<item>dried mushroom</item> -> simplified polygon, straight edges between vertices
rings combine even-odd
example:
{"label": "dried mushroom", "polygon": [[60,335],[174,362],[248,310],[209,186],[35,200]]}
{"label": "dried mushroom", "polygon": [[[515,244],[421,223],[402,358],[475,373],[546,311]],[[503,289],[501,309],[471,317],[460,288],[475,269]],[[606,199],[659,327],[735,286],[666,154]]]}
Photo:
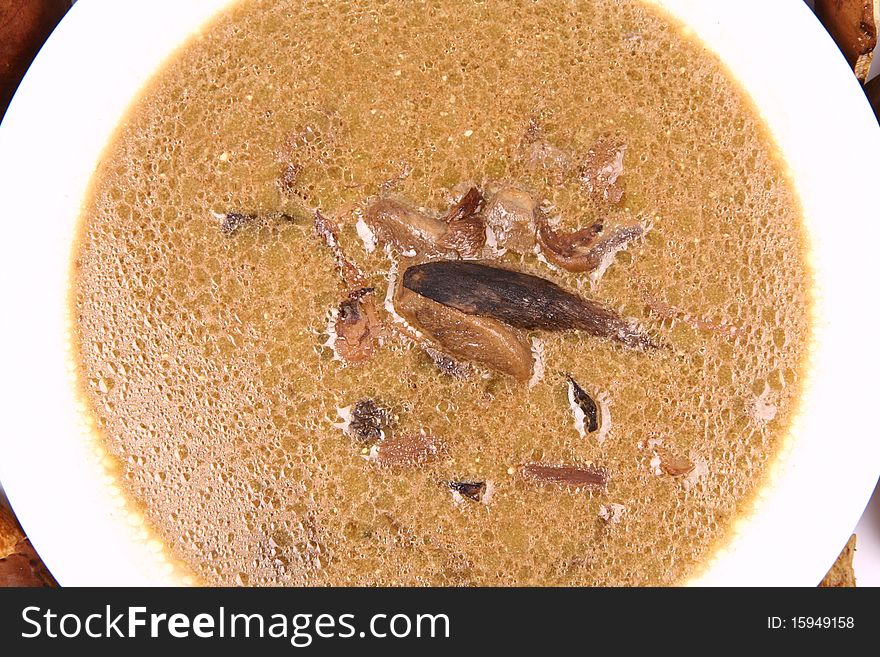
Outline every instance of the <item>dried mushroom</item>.
{"label": "dried mushroom", "polygon": [[361,444],[371,444],[387,438],[391,428],[393,418],[391,412],[372,399],[367,398],[358,401],[350,410],[346,429],[346,433]]}
{"label": "dried mushroom", "polygon": [[594,301],[584,299],[543,278],[524,273],[474,262],[454,261],[438,261],[411,266],[403,273],[401,289],[405,289],[469,315],[494,319],[514,327],[527,330],[540,329],[552,331],[580,330],[596,336],[612,339],[630,348],[647,349],[659,346],[632,322],[626,320],[610,309]]}
{"label": "dried mushroom", "polygon": [[367,208],[364,218],[367,225],[380,242],[391,245],[402,254],[435,257],[456,254],[462,257],[473,258],[480,254],[485,243],[485,224],[479,213],[484,199],[477,188],[472,187],[450,210],[444,218],[435,218],[395,200],[384,198],[377,200]]}
{"label": "dried mushroom", "polygon": [[443,446],[439,439],[423,431],[404,433],[387,438],[374,445],[371,449],[369,458],[381,466],[386,467],[409,466],[418,466],[431,462],[440,456],[443,450]]}
{"label": "dried mushroom", "polygon": [[552,228],[545,217],[538,220],[537,235],[541,249],[550,262],[571,272],[590,272],[601,270],[608,266],[616,253],[644,235],[646,229],[638,222],[634,221],[607,228],[603,222],[597,222],[589,227],[568,233],[559,232]]}
{"label": "dried mushroom", "polygon": [[608,471],[604,468],[593,466],[551,465],[537,463],[531,463],[521,466],[519,473],[523,478],[540,484],[549,483],[556,483],[578,488],[584,488],[596,490],[602,490],[606,487],[610,477]]}
{"label": "dried mushroom", "polygon": [[457,358],[475,362],[489,368],[509,375],[522,382],[528,381],[531,375],[533,362],[530,345],[522,332],[494,319],[469,315],[413,292],[403,286],[398,286],[394,304],[400,314],[426,336],[440,346],[443,351]]}
{"label": "dried mushroom", "polygon": [[590,395],[568,374],[567,378],[568,399],[574,415],[576,429],[583,435],[586,433],[592,433],[598,431],[600,426],[599,409],[596,403]]}
{"label": "dried mushroom", "polygon": [[877,44],[877,27],[880,9],[876,0],[815,0],[815,13],[835,41],[859,80],[864,83],[870,70],[874,51]]}
{"label": "dried mushroom", "polygon": [[536,242],[536,215],[538,204],[535,198],[527,192],[513,187],[505,187],[498,190],[486,206],[484,214],[487,229],[491,231],[495,244],[497,250],[505,249],[520,254],[532,253]]}
{"label": "dried mushroom", "polygon": [[604,137],[599,139],[592,145],[579,169],[579,178],[585,189],[595,198],[611,204],[619,204],[624,196],[624,190],[620,177],[623,173],[623,161],[627,145],[613,138]]}
{"label": "dried mushroom", "polygon": [[347,295],[332,313],[328,330],[330,337],[326,345],[332,348],[335,356],[346,363],[355,364],[368,360],[374,353],[381,339],[383,327],[371,295],[375,288],[368,286],[364,273],[350,260],[344,254],[338,242],[338,229],[334,222],[316,211],[314,224],[317,233],[332,254]]}
{"label": "dried mushroom", "polygon": [[464,498],[477,502],[483,501],[487,491],[487,483],[484,481],[450,481],[446,483],[450,490]]}
{"label": "dried mushroom", "polygon": [[335,354],[347,363],[360,363],[370,358],[373,354],[378,344],[381,330],[381,323],[372,299],[363,298],[373,292],[373,288],[361,288],[350,293],[347,299],[343,300],[338,309],[334,325],[335,339],[332,344]]}

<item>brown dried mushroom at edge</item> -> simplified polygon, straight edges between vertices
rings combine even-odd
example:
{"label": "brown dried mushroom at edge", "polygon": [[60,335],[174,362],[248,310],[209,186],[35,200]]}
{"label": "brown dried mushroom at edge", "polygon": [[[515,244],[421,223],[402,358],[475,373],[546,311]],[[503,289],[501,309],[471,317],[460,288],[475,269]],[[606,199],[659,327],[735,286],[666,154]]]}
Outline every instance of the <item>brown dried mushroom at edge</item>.
{"label": "brown dried mushroom at edge", "polygon": [[522,382],[528,381],[532,372],[533,360],[530,346],[524,333],[494,319],[473,316],[436,302],[412,291],[399,284],[395,294],[395,307],[402,316],[446,352],[454,357],[475,362],[489,368],[509,375]]}
{"label": "brown dried mushroom at edge", "polygon": [[864,82],[870,70],[874,51],[877,44],[877,25],[880,20],[878,13],[880,9],[876,0],[815,0],[815,14],[834,39],[859,81]]}
{"label": "brown dried mushroom at edge", "polygon": [[466,258],[478,257],[485,244],[485,224],[479,213],[483,204],[482,194],[475,187],[471,187],[443,218],[432,217],[393,199],[381,198],[374,202],[367,208],[364,219],[380,242],[391,245],[403,254],[413,253],[428,257],[444,256],[454,253]]}
{"label": "brown dried mushroom at edge", "polygon": [[528,330],[539,329],[553,331],[578,330],[600,337],[608,338],[631,348],[643,349],[658,348],[658,344],[634,324],[598,302],[584,299],[543,278],[520,272],[468,261],[435,261],[409,267],[403,274],[401,287],[466,314],[493,319],[513,327]]}

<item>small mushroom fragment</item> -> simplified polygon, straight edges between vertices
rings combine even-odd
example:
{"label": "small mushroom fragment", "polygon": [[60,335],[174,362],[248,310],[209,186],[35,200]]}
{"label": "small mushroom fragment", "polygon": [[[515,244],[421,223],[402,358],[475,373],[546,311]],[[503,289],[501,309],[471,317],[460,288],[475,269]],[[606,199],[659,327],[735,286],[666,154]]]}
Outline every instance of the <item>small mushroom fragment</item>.
{"label": "small mushroom fragment", "polygon": [[390,244],[403,254],[433,257],[455,254],[467,258],[477,257],[485,244],[485,224],[479,213],[483,203],[483,196],[475,187],[471,187],[443,218],[434,218],[397,201],[385,198],[377,200],[367,208],[364,218],[367,225],[381,242]]}
{"label": "small mushroom fragment", "polygon": [[632,322],[626,320],[610,309],[594,301],[584,299],[543,278],[515,271],[467,261],[436,261],[409,267],[403,274],[401,289],[405,289],[466,314],[494,319],[514,327],[528,330],[539,329],[552,331],[581,330],[593,335],[612,339],[628,347],[640,349],[656,348],[658,345]]}
{"label": "small mushroom fragment", "polygon": [[492,231],[498,249],[507,249],[519,254],[532,253],[536,240],[536,223],[535,218],[538,207],[537,201],[529,193],[514,187],[503,187],[496,192],[485,208],[484,217],[488,229]]}
{"label": "small mushroom fragment", "polygon": [[370,460],[374,461],[379,465],[385,467],[408,466],[416,466],[423,465],[435,459],[442,453],[443,447],[439,439],[422,431],[417,432],[404,433],[387,438],[373,445],[370,451]]}
{"label": "small mushroom fragment", "polygon": [[601,505],[599,510],[598,517],[608,524],[619,524],[623,518],[627,508],[622,504],[618,503],[611,503],[607,505]]}
{"label": "small mushroom fragment", "polygon": [[347,363],[359,363],[367,360],[372,356],[378,343],[381,329],[381,323],[374,304],[371,300],[364,300],[365,296],[373,292],[374,288],[361,288],[350,293],[347,299],[343,300],[339,307],[334,327],[336,338],[333,344],[334,352]]}
{"label": "small mushroom fragment", "polygon": [[694,470],[695,464],[688,458],[675,453],[668,449],[663,447],[656,447],[655,451],[660,460],[659,466],[662,471],[668,475],[673,477],[686,475]]}
{"label": "small mushroom fragment", "polygon": [[350,412],[350,417],[345,430],[347,434],[362,444],[371,444],[385,439],[390,431],[392,422],[392,415],[390,411],[371,399],[367,398],[358,401]]}
{"label": "small mushroom fragment", "polygon": [[57,583],[45,566],[28,539],[21,539],[7,554],[3,554],[0,558],[0,587],[35,588],[58,587]]}
{"label": "small mushroom fragment", "polygon": [[590,149],[580,167],[579,172],[580,181],[588,192],[595,198],[613,204],[621,203],[624,193],[624,189],[619,179],[623,172],[623,161],[627,145],[615,139],[603,137],[596,141]]}
{"label": "small mushroom fragment", "polygon": [[864,90],[875,116],[880,122],[880,77],[875,77],[865,85]]}
{"label": "small mushroom fragment", "polygon": [[440,346],[443,351],[455,357],[475,362],[509,375],[522,382],[528,381],[531,375],[532,365],[531,349],[525,335],[521,332],[496,320],[467,314],[418,294],[402,286],[397,287],[394,304],[399,313],[425,335]]}
{"label": "small mushroom fragment", "polygon": [[316,210],[314,224],[317,233],[332,254],[337,269],[347,290],[351,292],[368,287],[366,277],[359,267],[346,257],[341,248],[338,241],[339,230],[335,222]]}
{"label": "small mushroom fragment", "polygon": [[566,375],[568,391],[568,397],[575,419],[575,427],[582,436],[586,433],[592,433],[599,430],[599,409],[596,403],[588,393],[581,388],[578,384],[570,375]]}
{"label": "small mushroom fragment", "polygon": [[485,481],[474,482],[472,481],[450,481],[446,484],[452,492],[457,493],[462,497],[477,502],[481,502],[487,490],[487,485]]}
{"label": "small mushroom fragment", "polygon": [[877,44],[877,24],[880,19],[880,4],[875,0],[815,0],[815,14],[828,31],[840,49],[859,80],[864,82],[870,70],[874,51]]}
{"label": "small mushroom fragment", "polygon": [[441,352],[429,347],[425,347],[423,351],[434,366],[442,373],[453,377],[463,379],[468,377],[471,373],[471,369],[467,363],[460,362]]}
{"label": "small mushroom fragment", "polygon": [[538,463],[532,463],[521,466],[520,475],[525,479],[539,483],[556,483],[578,488],[586,488],[600,491],[606,487],[610,477],[608,472],[605,468],[593,466],[549,465]]}
{"label": "small mushroom fragment", "polygon": [[550,262],[571,272],[591,272],[605,269],[611,262],[616,253],[644,235],[645,229],[640,223],[634,221],[605,229],[603,222],[598,222],[589,227],[569,233],[558,232],[551,227],[544,217],[538,220],[537,235],[542,251]]}
{"label": "small mushroom fragment", "polygon": [[533,170],[540,170],[552,175],[557,183],[561,183],[572,174],[574,168],[572,155],[547,140],[539,123],[532,118],[529,123],[520,145],[520,150],[528,167]]}
{"label": "small mushroom fragment", "polygon": [[352,261],[345,257],[338,242],[338,229],[333,221],[316,211],[314,228],[333,255],[337,270],[348,293],[335,312],[335,317],[331,314],[332,328],[329,344],[337,356],[345,362],[354,364],[364,362],[372,356],[381,338],[382,324],[371,295],[375,288],[368,287],[365,275]]}
{"label": "small mushroom fragment", "polygon": [[665,302],[648,292],[646,288],[642,285],[641,295],[649,312],[653,315],[663,320],[668,320],[672,322],[681,321],[697,331],[714,333],[729,339],[735,339],[740,333],[739,327],[727,321],[715,321],[707,317],[688,312]]}
{"label": "small mushroom fragment", "polygon": [[229,212],[225,214],[215,214],[220,221],[220,229],[223,234],[230,236],[236,233],[241,229],[249,225],[261,225],[273,221],[278,221],[292,223],[300,223],[302,218],[288,213],[280,212],[275,212],[267,213],[262,215],[253,213],[246,214],[237,212]]}

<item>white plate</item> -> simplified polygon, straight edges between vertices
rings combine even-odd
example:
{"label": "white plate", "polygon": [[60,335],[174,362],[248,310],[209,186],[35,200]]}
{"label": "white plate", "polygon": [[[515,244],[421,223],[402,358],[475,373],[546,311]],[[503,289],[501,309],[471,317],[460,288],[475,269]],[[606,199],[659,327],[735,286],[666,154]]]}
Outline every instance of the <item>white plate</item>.
{"label": "white plate", "polygon": [[[0,183],[4,229],[0,241],[0,351],[3,373],[0,476],[12,504],[33,543],[61,585],[127,585],[181,582],[158,543],[147,541],[140,516],[129,514],[111,480],[102,474],[99,452],[81,422],[71,385],[72,371],[67,352],[66,297],[72,233],[87,183],[115,124],[143,83],[176,46],[229,0],[157,0],[147,3],[82,0],[75,5],[38,56],[0,126]],[[811,237],[819,300],[810,382],[788,451],[781,457],[755,514],[739,523],[734,540],[715,558],[699,584],[815,585],[827,570],[860,517],[880,470],[877,410],[879,359],[874,334],[877,320],[875,282],[880,223],[873,171],[880,148],[880,131],[860,88],[833,43],[801,0],[749,1],[664,0],[660,3],[677,15],[723,59],[752,96],[780,144],[800,192]]]}

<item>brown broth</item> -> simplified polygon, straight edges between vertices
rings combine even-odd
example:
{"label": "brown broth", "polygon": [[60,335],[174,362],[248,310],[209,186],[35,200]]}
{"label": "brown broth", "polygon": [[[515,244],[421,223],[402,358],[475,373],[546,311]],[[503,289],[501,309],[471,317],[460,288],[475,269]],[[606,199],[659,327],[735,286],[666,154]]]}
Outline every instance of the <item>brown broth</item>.
{"label": "brown broth", "polygon": [[[119,480],[163,544],[201,581],[214,584],[628,585],[677,583],[698,571],[758,488],[796,410],[810,328],[807,253],[797,198],[758,113],[718,59],[655,9],[638,1],[307,2],[255,0],[238,3],[176,53],[137,100],[104,155],[85,206],[74,264],[73,316],[81,388],[106,449],[119,460]],[[223,236],[214,212],[291,212],[317,207],[344,226],[340,244],[371,276],[382,298],[390,265],[381,250],[367,255],[354,230],[357,212],[383,182],[399,176],[392,193],[439,212],[449,206],[464,182],[511,181],[547,197],[572,228],[605,213],[579,186],[525,166],[517,150],[530,120],[536,120],[553,143],[583,154],[600,135],[616,134],[627,142],[625,210],[653,223],[645,242],[622,254],[594,286],[587,275],[553,271],[532,256],[505,255],[501,263],[540,275],[638,318],[672,347],[645,354],[579,334],[543,334],[545,377],[531,388],[497,374],[460,379],[441,375],[414,344],[391,338],[364,366],[344,367],[325,346],[328,310],[339,301],[339,280],[309,221],[266,223]],[[402,431],[426,430],[446,444],[445,457],[417,468],[379,469],[338,427],[338,410],[369,396],[392,407]],[[599,463],[612,473],[605,493],[537,486],[514,476],[520,463]],[[610,403],[611,429],[602,444],[574,428],[563,372]],[[735,337],[649,314],[641,289],[694,315],[739,326]],[[697,471],[679,478],[656,474],[652,438],[697,462]],[[444,481],[492,481],[490,503],[456,502]],[[301,168],[292,192],[279,182],[288,164]],[[599,517],[611,503],[626,507],[618,523]]]}

